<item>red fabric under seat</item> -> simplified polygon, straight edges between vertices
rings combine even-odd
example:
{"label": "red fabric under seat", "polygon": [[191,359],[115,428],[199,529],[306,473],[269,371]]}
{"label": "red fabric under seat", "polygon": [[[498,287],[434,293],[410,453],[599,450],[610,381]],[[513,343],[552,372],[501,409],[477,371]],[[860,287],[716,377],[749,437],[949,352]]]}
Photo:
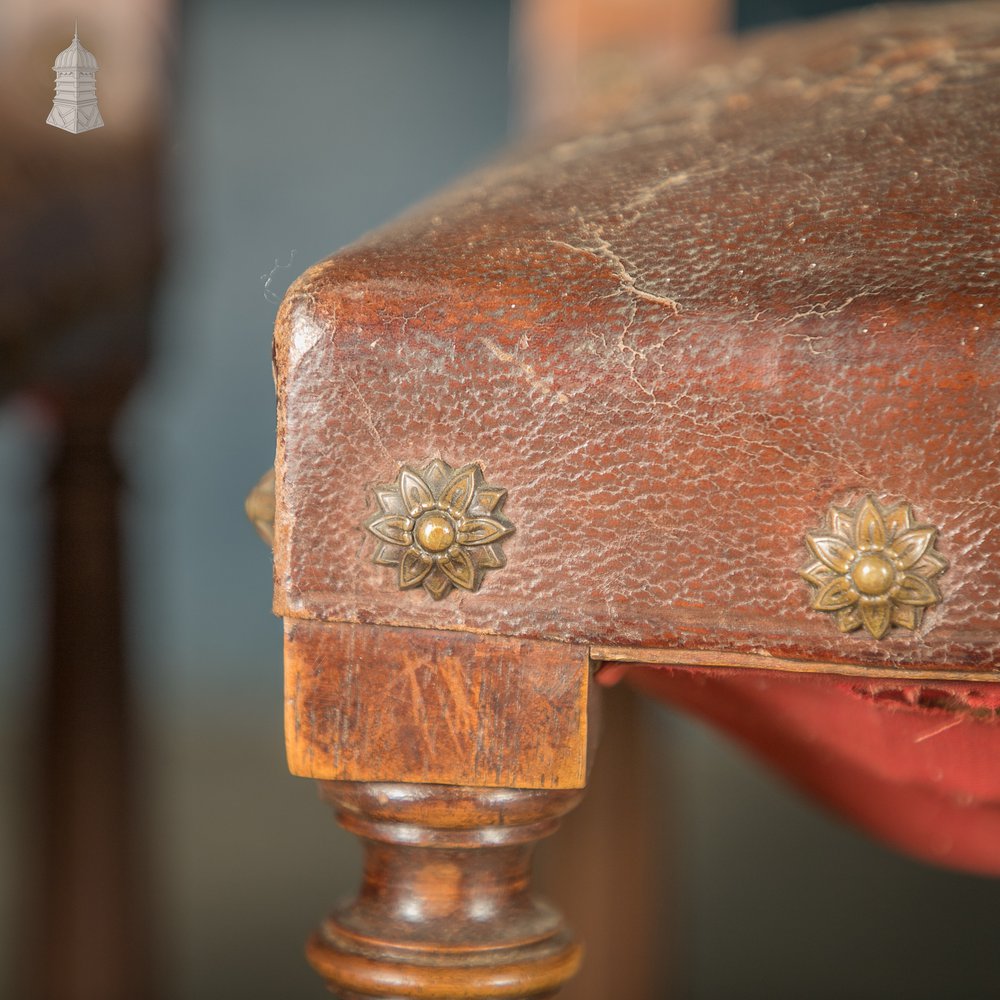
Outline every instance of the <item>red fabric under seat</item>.
{"label": "red fabric under seat", "polygon": [[905,852],[937,864],[978,873],[1000,875],[1000,685],[990,683],[897,681],[743,669],[607,664],[597,673],[600,684],[612,684],[624,677],[643,692],[706,719],[743,742],[796,784],[869,832]]}

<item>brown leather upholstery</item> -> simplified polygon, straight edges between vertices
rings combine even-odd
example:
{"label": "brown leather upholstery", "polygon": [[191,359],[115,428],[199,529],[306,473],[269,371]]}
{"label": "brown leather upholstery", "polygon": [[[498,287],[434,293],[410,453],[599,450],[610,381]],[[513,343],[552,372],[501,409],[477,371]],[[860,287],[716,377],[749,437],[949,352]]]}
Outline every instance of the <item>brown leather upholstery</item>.
{"label": "brown leather upholstery", "polygon": [[[996,300],[1000,9],[993,3],[877,11],[750,40],[726,63],[711,66],[633,111],[509,158],[379,233],[311,268],[287,294],[275,333],[279,407],[276,608],[282,616],[461,630],[596,644],[774,656],[831,664],[975,671],[1000,670],[996,620],[1000,607],[1000,476],[994,444],[1000,401],[1000,338]],[[943,599],[916,633],[898,630],[882,641],[839,633],[828,616],[809,610],[809,589],[797,575],[806,558],[803,540],[830,507],[868,494],[907,501],[940,531],[939,549],[951,564],[941,581]],[[375,543],[361,523],[375,509],[372,488],[437,455],[455,465],[479,461],[489,482],[509,490],[504,512],[517,529],[504,543],[507,567],[490,573],[479,593],[453,592],[444,602],[397,588],[392,570],[371,563]]]}

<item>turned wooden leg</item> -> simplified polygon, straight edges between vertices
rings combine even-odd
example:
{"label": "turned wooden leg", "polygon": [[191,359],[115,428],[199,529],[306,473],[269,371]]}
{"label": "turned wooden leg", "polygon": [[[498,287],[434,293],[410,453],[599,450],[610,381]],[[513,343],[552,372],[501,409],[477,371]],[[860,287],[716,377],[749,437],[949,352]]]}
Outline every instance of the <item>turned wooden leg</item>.
{"label": "turned wooden leg", "polygon": [[149,962],[148,909],[136,793],[135,724],[124,639],[119,510],[120,478],[113,445],[114,427],[135,373],[117,370],[60,395],[53,405],[60,432],[51,475],[51,600],[49,649],[39,703],[32,839],[26,873],[29,891],[22,931],[27,939],[19,960],[24,981],[19,994],[38,1000],[135,1000],[158,995]]}
{"label": "turned wooden leg", "polygon": [[536,899],[529,888],[533,845],[556,830],[561,817],[580,800],[596,735],[597,701],[586,647],[444,631],[286,619],[286,747],[294,774],[319,779],[343,826],[361,837],[365,851],[364,875],[358,897],[332,914],[309,944],[309,960],[339,997],[426,1000],[549,997],[579,967],[581,953],[553,909]]}
{"label": "turned wooden leg", "polygon": [[308,959],[336,995],[345,998],[530,998],[550,996],[578,969],[581,955],[558,914],[530,892],[530,867],[534,844],[556,830],[561,816],[578,804],[581,790],[547,791],[418,784],[322,782],[322,794],[335,806],[340,824],[362,839],[366,858],[358,897],[337,909],[308,943]]}

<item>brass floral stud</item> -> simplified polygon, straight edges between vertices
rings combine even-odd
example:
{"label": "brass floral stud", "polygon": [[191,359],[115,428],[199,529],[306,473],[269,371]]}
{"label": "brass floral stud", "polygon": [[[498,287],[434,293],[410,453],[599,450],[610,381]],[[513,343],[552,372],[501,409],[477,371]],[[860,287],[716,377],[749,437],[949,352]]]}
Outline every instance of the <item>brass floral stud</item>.
{"label": "brass floral stud", "polygon": [[436,600],[441,600],[455,587],[474,592],[479,589],[486,571],[503,567],[506,562],[499,542],[514,531],[514,527],[500,512],[507,490],[485,484],[480,466],[475,463],[455,469],[440,459],[435,459],[419,471],[403,465],[395,483],[376,488],[375,493],[380,510],[365,521],[363,526],[381,542],[374,555],[375,564],[398,567],[398,584],[401,590],[422,586]]}
{"label": "brass floral stud", "polygon": [[806,534],[806,544],[817,560],[801,570],[800,575],[817,589],[812,601],[812,609],[835,613],[839,631],[846,633],[862,627],[874,638],[881,639],[893,625],[913,629],[919,626],[923,610],[941,600],[941,595],[932,579],[947,568],[948,562],[933,549],[938,528],[915,523],[910,505],[903,502],[884,509],[870,494],[855,510],[832,507],[828,513],[828,531]]}

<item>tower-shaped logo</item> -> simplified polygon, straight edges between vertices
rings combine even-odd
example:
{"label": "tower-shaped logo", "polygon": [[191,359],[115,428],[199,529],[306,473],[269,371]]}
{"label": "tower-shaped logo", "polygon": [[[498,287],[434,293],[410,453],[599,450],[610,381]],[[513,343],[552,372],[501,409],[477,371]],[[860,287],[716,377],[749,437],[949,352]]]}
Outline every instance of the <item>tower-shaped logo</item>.
{"label": "tower-shaped logo", "polygon": [[76,29],[72,43],[56,57],[53,69],[55,73],[55,99],[47,120],[47,124],[75,133],[102,127],[104,123],[97,104],[96,89],[96,74],[98,66],[95,56],[81,45]]}

